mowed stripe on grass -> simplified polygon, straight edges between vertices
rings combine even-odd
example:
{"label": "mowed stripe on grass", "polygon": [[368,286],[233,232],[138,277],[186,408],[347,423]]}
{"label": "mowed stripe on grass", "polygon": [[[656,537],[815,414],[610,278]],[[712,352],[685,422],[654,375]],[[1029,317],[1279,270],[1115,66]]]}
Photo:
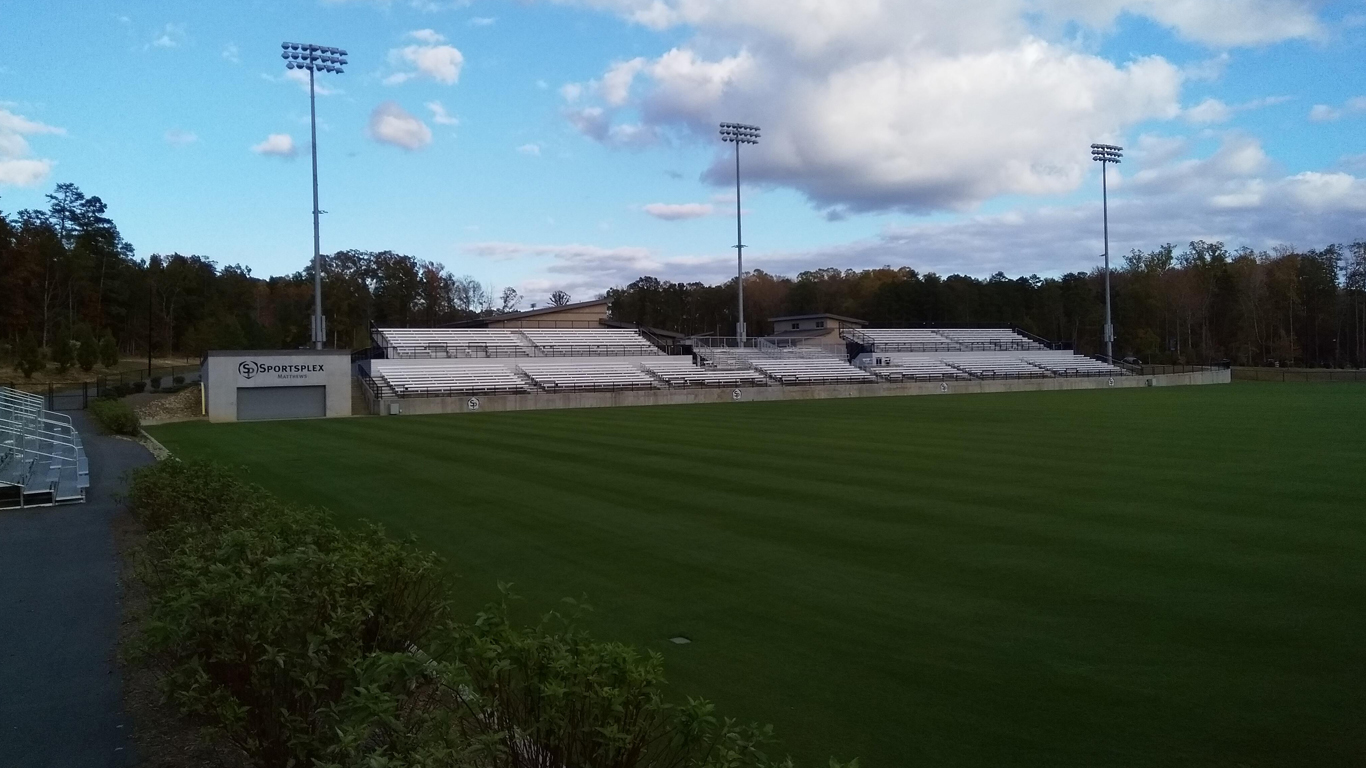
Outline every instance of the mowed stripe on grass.
{"label": "mowed stripe on grass", "polygon": [[[661,652],[678,693],[705,694],[733,717],[774,723],[786,749],[808,766],[858,755],[865,766],[1358,765],[1366,754],[1366,611],[1366,472],[1366,389],[1352,385],[1240,384],[1226,387],[845,400],[217,425],[165,425],[151,432],[180,456],[206,456],[247,468],[251,479],[289,499],[326,506],[345,519],[374,519],[441,552],[459,575],[460,610],[471,611],[494,595],[497,581],[512,581],[532,612],[552,608],[560,597],[588,595],[595,634]],[[667,640],[680,633],[695,641],[680,648]]]}

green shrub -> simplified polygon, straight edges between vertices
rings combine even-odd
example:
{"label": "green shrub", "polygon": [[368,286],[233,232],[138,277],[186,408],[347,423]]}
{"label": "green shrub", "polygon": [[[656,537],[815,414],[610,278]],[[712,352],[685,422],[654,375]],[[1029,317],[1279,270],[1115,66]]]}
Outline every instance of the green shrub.
{"label": "green shrub", "polygon": [[109,432],[116,434],[131,435],[136,436],[140,431],[140,421],[136,413],[129,404],[120,400],[105,398],[100,398],[90,402],[89,409],[98,422]]}
{"label": "green shrub", "polygon": [[44,368],[40,350],[31,333],[27,333],[20,340],[16,354],[17,360],[16,366],[26,379],[30,379],[32,375]]}
{"label": "green shrub", "polygon": [[178,387],[183,385],[185,382],[185,377],[181,375],[173,376],[173,385]]}
{"label": "green shrub", "polygon": [[161,388],[162,377],[159,376],[150,378],[150,386],[153,391]]}
{"label": "green shrub", "polygon": [[76,361],[83,372],[91,372],[98,361],[98,343],[88,325],[81,324],[78,328],[76,336]]}
{"label": "green shrub", "polygon": [[215,727],[257,766],[311,766],[318,768],[510,768],[535,765],[586,768],[765,768],[791,765],[770,760],[762,750],[773,739],[768,728],[742,727],[716,716],[710,703],[694,699],[679,707],[666,702],[661,656],[594,640],[566,617],[551,613],[534,627],[520,628],[508,620],[507,598],[466,623],[445,620],[447,585],[436,557],[387,538],[378,527],[341,531],[322,511],[287,505],[212,463],[168,461],[135,472],[129,487],[128,504],[151,532],[136,565],[150,592],[150,610],[140,645],[142,655],[162,667],[166,691],[179,707]]}
{"label": "green shrub", "polygon": [[104,333],[100,338],[98,347],[100,364],[107,369],[113,369],[117,367],[119,363],[119,353],[116,341],[111,332],[106,329]]}
{"label": "green shrub", "polygon": [[146,381],[135,381],[128,384],[128,386],[130,393],[142,393],[146,388]]}
{"label": "green shrub", "polygon": [[76,363],[76,358],[73,341],[64,330],[54,341],[51,350],[51,358],[59,373],[64,373]]}

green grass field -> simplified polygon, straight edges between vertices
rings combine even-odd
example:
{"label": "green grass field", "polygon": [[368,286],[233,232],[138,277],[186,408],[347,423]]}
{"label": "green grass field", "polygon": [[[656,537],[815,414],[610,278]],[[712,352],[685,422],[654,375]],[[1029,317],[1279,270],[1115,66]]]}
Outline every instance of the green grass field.
{"label": "green grass field", "polygon": [[870,399],[159,427],[150,432],[181,457],[211,457],[247,469],[249,478],[289,499],[325,505],[343,519],[376,519],[442,553],[458,574],[463,611],[493,598],[498,580],[514,582],[531,610],[550,608],[559,597],[589,595],[594,633],[661,652],[678,693],[705,694],[733,717],[774,723],[785,749],[807,767],[858,756],[864,766],[1361,766],[1366,755],[1366,386],[1238,384],[1218,387]]}

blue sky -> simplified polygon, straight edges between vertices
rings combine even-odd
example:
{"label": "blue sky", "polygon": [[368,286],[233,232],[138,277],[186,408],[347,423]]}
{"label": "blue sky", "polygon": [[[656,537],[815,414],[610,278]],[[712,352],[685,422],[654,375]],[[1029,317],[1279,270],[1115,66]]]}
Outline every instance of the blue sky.
{"label": "blue sky", "polygon": [[346,75],[321,75],[318,103],[324,250],[387,248],[438,261],[497,287],[514,285],[533,301],[560,287],[581,299],[645,273],[672,279],[721,280],[734,270],[733,160],[714,133],[717,120],[752,121],[765,129],[760,147],[744,149],[746,265],[789,274],[816,267],[908,266],[947,273],[1051,274],[1094,266],[1099,248],[1099,179],[1086,145],[1101,140],[1125,145],[1129,154],[1112,186],[1113,251],[1209,237],[1265,249],[1281,242],[1306,247],[1366,237],[1359,224],[1366,207],[1364,3],[1299,0],[565,0],[558,2],[407,0],[262,0],[228,3],[0,1],[0,211],[40,206],[55,183],[69,181],[103,199],[140,256],[177,251],[250,266],[258,276],[296,271],[311,255],[307,92],[286,77],[278,46],[285,40],[340,46],[350,53]]}

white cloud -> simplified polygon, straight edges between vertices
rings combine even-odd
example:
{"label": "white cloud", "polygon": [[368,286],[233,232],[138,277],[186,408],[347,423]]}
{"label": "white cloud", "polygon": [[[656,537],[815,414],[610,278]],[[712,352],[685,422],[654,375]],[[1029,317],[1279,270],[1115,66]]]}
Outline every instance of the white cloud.
{"label": "white cloud", "polygon": [[221,55],[223,59],[235,64],[240,63],[240,52],[238,46],[233,43],[228,43],[222,50]]}
{"label": "white cloud", "polygon": [[432,140],[432,133],[428,126],[419,119],[405,111],[393,101],[387,101],[376,107],[371,116],[368,131],[370,137],[377,142],[390,144],[410,151],[420,149],[430,144]]}
{"label": "white cloud", "polygon": [[425,105],[432,114],[432,118],[433,122],[439,125],[447,125],[454,126],[459,125],[459,119],[455,116],[449,114],[443,104],[439,101],[427,101]]}
{"label": "white cloud", "polygon": [[[1366,213],[1366,179],[1336,169],[1279,176],[1257,140],[1237,132],[1224,133],[1219,149],[1204,158],[1186,154],[1192,143],[1184,139],[1144,135],[1135,144],[1136,169],[1110,197],[1111,254],[1201,239],[1262,250],[1288,243],[1309,247],[1361,239],[1361,219]],[[1081,204],[1044,207],[887,227],[875,236],[847,243],[795,251],[768,250],[757,240],[746,253],[746,266],[788,276],[814,268],[864,269],[889,265],[945,274],[958,273],[983,277],[1002,270],[1009,275],[1052,275],[1095,268],[1102,250],[1099,182],[1093,170],[1087,181],[1095,186],[1095,199]],[[718,282],[728,279],[734,268],[733,256],[719,254],[666,256],[646,248],[484,243],[466,249],[485,257],[513,259],[534,256],[551,259],[527,284],[568,290],[576,295],[591,295],[647,274],[670,280]]]}
{"label": "white cloud", "polygon": [[407,36],[420,42],[433,45],[445,42],[446,38],[442,35],[433,30],[428,28],[409,32]]}
{"label": "white cloud", "polygon": [[199,138],[194,132],[177,129],[171,129],[164,134],[164,138],[167,143],[176,146],[185,146],[197,142]]}
{"label": "white cloud", "polygon": [[630,88],[635,77],[646,65],[646,61],[643,57],[613,64],[604,75],[598,90],[604,102],[610,106],[617,107],[625,104],[629,97]]}
{"label": "white cloud", "polygon": [[695,203],[677,204],[652,203],[644,206],[643,210],[648,214],[656,218],[668,221],[691,219],[703,217],[710,215],[714,212],[714,206],[710,204]]}
{"label": "white cloud", "polygon": [[1233,118],[1236,113],[1258,109],[1283,103],[1290,100],[1287,96],[1275,96],[1258,99],[1235,105],[1229,105],[1218,99],[1208,98],[1195,106],[1182,111],[1183,117],[1190,123],[1201,125],[1217,124],[1226,122]]}
{"label": "white cloud", "polygon": [[492,17],[473,17],[467,22],[469,26],[482,27],[490,26],[496,23],[496,18]]}
{"label": "white cloud", "polygon": [[528,143],[515,148],[518,153],[530,156],[539,157],[541,154],[541,145],[534,143]]}
{"label": "white cloud", "polygon": [[293,138],[288,134],[270,134],[266,139],[250,148],[252,152],[262,155],[290,158],[295,157],[297,150]]}
{"label": "white cloud", "polygon": [[1060,24],[1074,22],[1094,30],[1108,30],[1123,13],[1146,18],[1168,28],[1185,39],[1220,48],[1317,37],[1324,33],[1311,0],[968,0],[952,3],[877,2],[868,0],[838,2],[774,0],[560,0],[613,12],[635,23],[658,30],[682,26],[722,31],[762,28],[803,52],[833,51],[859,38],[878,45],[895,38],[935,40],[952,44],[990,36],[1004,29],[1017,33],[1028,28],[1026,16]]}
{"label": "white cloud", "polygon": [[1366,97],[1360,96],[1348,99],[1341,108],[1322,104],[1317,104],[1312,107],[1308,116],[1309,120],[1317,122],[1326,122],[1338,120],[1345,116],[1366,111]]}
{"label": "white cloud", "polygon": [[1184,111],[1183,115],[1187,121],[1197,124],[1211,124],[1227,122],[1232,116],[1233,112],[1225,103],[1220,100],[1212,98],[1207,98],[1199,104]]}
{"label": "white cloud", "polygon": [[1320,104],[1316,104],[1311,109],[1308,116],[1311,121],[1319,122],[1332,121],[1339,119],[1342,115],[1342,111],[1326,105]]}
{"label": "white cloud", "polygon": [[168,48],[175,48],[180,46],[185,40],[185,26],[181,24],[167,23],[160,34],[149,43],[149,47]]}
{"label": "white cloud", "polygon": [[32,150],[25,136],[48,135],[66,135],[65,129],[45,124],[14,113],[4,108],[0,108],[0,185],[33,186],[43,181],[49,174],[54,164],[52,160],[32,157]]}
{"label": "white cloud", "polygon": [[395,67],[410,67],[414,69],[402,69],[384,78],[383,83],[390,85],[397,85],[419,76],[424,76],[447,85],[455,84],[459,78],[464,62],[462,53],[452,46],[444,44],[445,38],[432,30],[425,29],[410,32],[409,36],[423,42],[418,45],[412,45],[390,50],[389,55],[390,64]]}
{"label": "white cloud", "polygon": [[559,89],[560,96],[567,102],[572,104],[578,101],[582,96],[584,92],[584,88],[582,84],[576,83],[567,83]]}
{"label": "white cloud", "polygon": [[[953,3],[863,0],[559,0],[609,11],[650,29],[684,31],[693,36],[661,56],[612,62],[597,79],[562,87],[567,121],[593,140],[613,146],[638,147],[652,142],[690,140],[716,146],[715,123],[730,120],[760,124],[765,130],[759,147],[747,147],[749,175],[756,183],[795,188],[828,214],[878,210],[917,212],[966,209],[999,195],[1059,195],[1077,188],[1090,168],[1086,146],[1095,141],[1120,141],[1135,125],[1182,116],[1181,91],[1186,78],[1217,78],[1230,57],[1224,52],[1185,71],[1157,55],[1112,62],[1079,43],[1076,30],[1106,32],[1125,14],[1146,18],[1189,40],[1220,48],[1320,36],[1323,27],[1310,0],[957,0]],[[1211,124],[1241,107],[1211,103],[1189,109],[1188,118]],[[728,175],[726,155],[719,148],[706,178],[718,184]]]}

